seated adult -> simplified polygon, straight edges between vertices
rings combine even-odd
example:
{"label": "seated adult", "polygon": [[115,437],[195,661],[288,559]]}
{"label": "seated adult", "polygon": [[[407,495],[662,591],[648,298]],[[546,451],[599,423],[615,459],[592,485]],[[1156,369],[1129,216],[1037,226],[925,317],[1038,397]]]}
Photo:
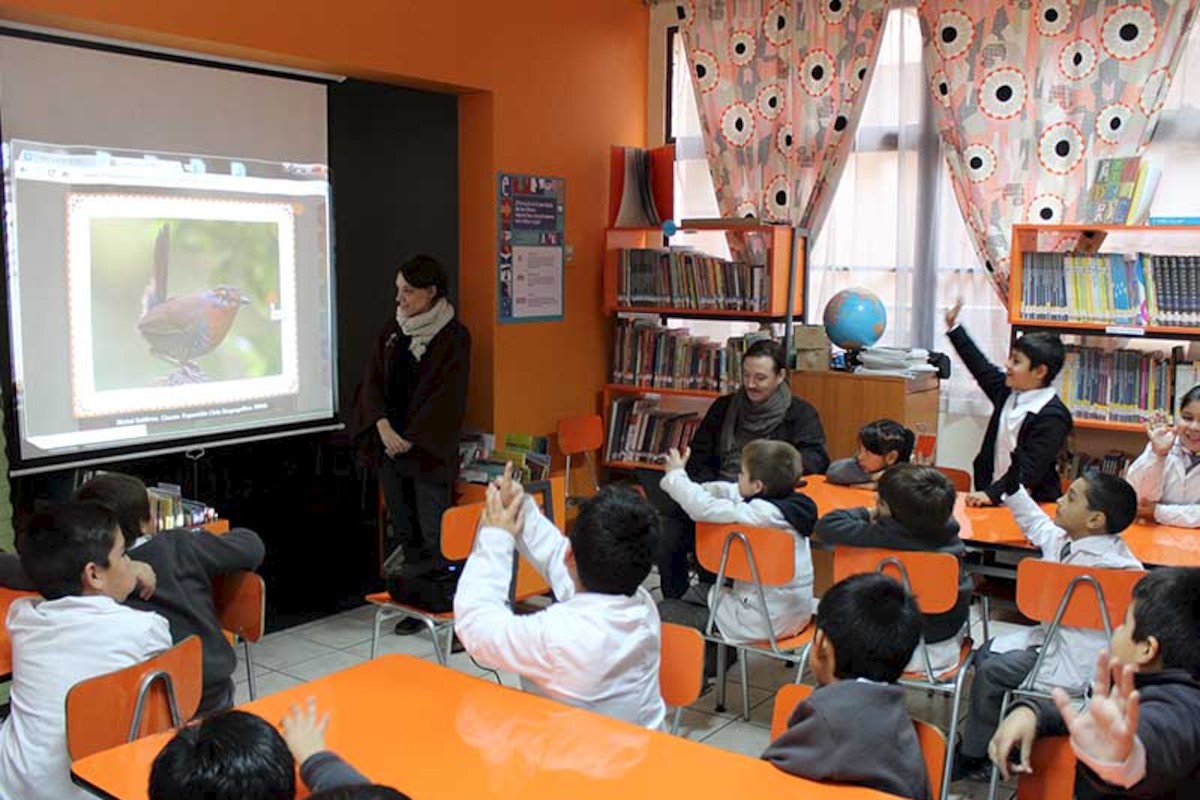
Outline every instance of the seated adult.
{"label": "seated adult", "polygon": [[[825,434],[817,411],[811,404],[791,394],[784,350],[777,341],[761,340],[750,345],[742,359],[742,387],[733,393],[717,398],[710,407],[693,438],[687,472],[694,482],[738,481],[743,447],[756,438],[789,442],[801,453],[804,474],[823,474],[830,460],[825,448]],[[677,504],[657,487],[662,473],[644,470],[638,473],[638,479],[663,517],[657,559],[663,598],[681,598],[689,588],[688,558],[695,548],[695,525]],[[702,573],[711,582],[713,576]]]}

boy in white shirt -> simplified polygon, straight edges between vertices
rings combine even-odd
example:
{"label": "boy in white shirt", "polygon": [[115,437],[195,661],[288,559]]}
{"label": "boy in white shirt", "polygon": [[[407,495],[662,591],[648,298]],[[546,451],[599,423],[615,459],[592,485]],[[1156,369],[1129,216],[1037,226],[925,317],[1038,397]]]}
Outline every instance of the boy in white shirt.
{"label": "boy in white shirt", "polygon": [[[472,554],[463,569],[454,602],[456,633],[467,651],[481,663],[519,674],[524,688],[562,702],[650,728],[659,728],[666,714],[659,683],[661,622],[652,597],[640,584],[650,572],[658,526],[657,514],[645,499],[628,489],[608,487],[582,505],[569,537],[563,536],[513,480],[508,466],[504,478],[488,487],[486,505]],[[507,603],[512,578],[514,545],[548,581],[558,602],[535,614],[517,617]]]}
{"label": "boy in white shirt", "polygon": [[1190,389],[1179,401],[1177,418],[1173,428],[1160,418],[1147,423],[1148,444],[1143,452],[1128,468],[1126,478],[1138,494],[1139,514],[1162,524],[1200,529],[1200,411],[1200,385]]}
{"label": "boy in white shirt", "polygon": [[126,554],[124,537],[114,514],[99,505],[73,502],[35,516],[23,538],[20,550],[23,569],[44,598],[22,598],[11,605],[7,621],[13,652],[13,680],[10,696],[11,712],[0,731],[0,797],[24,800],[81,800],[92,796],[72,784],[66,741],[65,698],[70,688],[80,681],[135,664],[168,649],[172,643],[167,621],[157,614],[130,609],[121,604],[140,583],[146,595],[153,589],[154,575],[147,565],[132,562]]}
{"label": "boy in white shirt", "polygon": [[[1046,625],[1039,625],[993,639],[976,652],[976,671],[961,747],[955,761],[955,777],[982,777],[989,768],[987,747],[999,723],[1000,708],[1004,693],[1021,685],[1036,662],[1040,647],[1047,650],[1034,689],[1047,692],[1056,687],[1078,695],[1086,688],[1098,653],[1107,645],[1103,631],[1059,627],[1057,638],[1046,643]],[[1028,541],[1041,550],[1043,560],[1109,569],[1142,569],[1141,563],[1130,551],[1119,535],[1136,518],[1137,498],[1131,486],[1122,478],[1091,471],[1073,482],[1059,499],[1053,521],[1022,488],[1003,499]]]}
{"label": "boy in white shirt", "polygon": [[761,439],[752,441],[743,448],[740,474],[737,483],[718,481],[696,484],[685,469],[691,451],[670,450],[666,463],[667,472],[659,485],[694,521],[779,528],[794,535],[794,576],[787,585],[763,587],[764,610],[753,583],[734,581],[732,587],[712,586],[705,606],[690,604],[683,600],[665,600],[659,611],[666,619],[704,629],[711,608],[716,606],[715,625],[726,639],[737,643],[768,640],[767,618],[777,639],[795,635],[806,627],[813,614],[813,569],[808,540],[818,516],[815,502],[794,490],[802,475],[801,454],[788,442]]}

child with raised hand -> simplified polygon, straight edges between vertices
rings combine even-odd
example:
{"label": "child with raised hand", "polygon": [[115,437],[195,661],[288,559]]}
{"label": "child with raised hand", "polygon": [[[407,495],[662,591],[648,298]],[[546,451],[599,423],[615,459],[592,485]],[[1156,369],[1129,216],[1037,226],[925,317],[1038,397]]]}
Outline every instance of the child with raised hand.
{"label": "child with raised hand", "polygon": [[[825,544],[946,553],[961,559],[966,549],[959,536],[959,525],[953,515],[956,493],[948,478],[933,466],[910,464],[897,464],[884,472],[878,483],[878,493],[875,507],[840,509],[829,512],[817,522],[814,533]],[[922,652],[916,652],[906,671],[931,671],[936,675],[949,669],[958,662],[969,614],[973,583],[961,566],[958,601],[951,611],[924,617],[923,631],[930,662],[927,666]]]}
{"label": "child with raised hand", "polygon": [[1126,478],[1138,494],[1139,514],[1162,524],[1194,528],[1200,527],[1200,455],[1200,386],[1194,386],[1181,398],[1174,427],[1159,414],[1146,423],[1148,443],[1144,451],[1127,469]]}
{"label": "child with raised hand", "polygon": [[0,729],[0,797],[25,800],[65,800],[92,796],[72,784],[66,736],[65,699],[70,688],[81,681],[137,664],[172,647],[168,621],[157,614],[134,610],[122,604],[137,586],[151,587],[152,570],[128,559],[126,543],[116,516],[106,508],[90,503],[69,503],[34,516],[22,538],[20,558],[23,570],[42,597],[17,599],[10,608],[6,624],[12,641],[13,679],[10,694],[11,713]]}
{"label": "child with raised hand", "polygon": [[967,495],[966,503],[973,506],[1000,504],[1003,495],[1015,492],[1020,485],[1025,485],[1035,501],[1044,502],[1055,499],[1062,492],[1057,467],[1058,456],[1073,426],[1072,416],[1052,385],[1065,360],[1065,348],[1057,335],[1041,332],[1028,333],[1018,338],[1013,345],[1004,370],[991,363],[957,321],[963,304],[960,298],[946,313],[945,320],[949,338],[959,356],[994,407],[979,452],[973,463],[975,491]]}
{"label": "child with raised hand", "polygon": [[[964,777],[983,778],[987,767],[987,747],[1000,721],[1000,709],[1005,692],[1020,686],[1038,659],[1039,650],[1046,649],[1034,689],[1045,692],[1057,687],[1077,694],[1083,691],[1097,654],[1106,646],[1104,632],[1060,626],[1056,638],[1046,641],[1047,625],[1043,624],[992,639],[976,652],[976,670],[961,746],[955,760],[955,780]],[[1112,569],[1139,569],[1143,567],[1119,535],[1136,519],[1137,498],[1131,486],[1121,478],[1090,471],[1072,483],[1059,500],[1053,521],[1023,488],[1003,501],[1029,542],[1040,549],[1042,560],[1076,565]]]}
{"label": "child with raised hand", "polygon": [[892,419],[879,419],[864,425],[859,432],[859,447],[855,456],[839,459],[830,464],[826,472],[826,482],[841,485],[849,485],[873,489],[884,471],[895,464],[909,462],[915,442],[915,434],[909,429]]}
{"label": "child with raised hand", "polygon": [[818,605],[814,640],[809,653],[809,664],[819,686],[791,714],[787,730],[767,748],[762,757],[781,770],[813,780],[859,785],[915,800],[927,800],[931,795],[923,756],[905,702],[905,690],[896,684],[920,639],[921,617],[915,601],[899,582],[877,572],[849,577],[831,587]]}
{"label": "child with raised hand", "polygon": [[716,607],[715,626],[725,638],[736,643],[768,640],[767,619],[777,639],[794,635],[807,626],[813,611],[813,569],[808,539],[818,515],[813,499],[794,491],[803,473],[800,453],[788,442],[760,439],[749,442],[743,449],[738,482],[713,481],[700,484],[693,481],[685,469],[691,452],[670,449],[660,486],[695,522],[731,523],[778,528],[793,535],[794,573],[792,581],[784,586],[763,586],[764,609],[753,584],[734,580],[731,587],[715,585],[708,591],[706,606],[673,599],[664,600],[659,609],[665,620],[704,629],[711,608]]}
{"label": "child with raised hand", "polygon": [[[454,604],[456,633],[467,651],[480,663],[519,674],[523,687],[559,701],[650,728],[660,728],[665,715],[659,681],[661,622],[654,601],[642,584],[651,570],[659,516],[643,497],[622,487],[607,487],[582,505],[569,536],[564,536],[511,478],[511,465],[506,465],[504,477],[488,487],[486,503],[472,553],[463,569]],[[514,548],[518,549],[549,583],[558,602],[537,613],[518,617],[508,605]]]}
{"label": "child with raised hand", "polygon": [[1006,779],[1013,773],[1031,773],[1030,755],[1034,741],[1041,736],[1069,735],[1077,759],[1075,797],[1081,800],[1106,800],[1110,798],[1149,798],[1167,800],[1190,800],[1200,795],[1200,653],[1200,568],[1155,569],[1138,583],[1122,624],[1113,633],[1111,658],[1106,651],[1098,655],[1091,697],[1083,711],[1061,690],[1053,691],[1054,702],[1022,698],[1015,704],[989,745],[989,757]]}

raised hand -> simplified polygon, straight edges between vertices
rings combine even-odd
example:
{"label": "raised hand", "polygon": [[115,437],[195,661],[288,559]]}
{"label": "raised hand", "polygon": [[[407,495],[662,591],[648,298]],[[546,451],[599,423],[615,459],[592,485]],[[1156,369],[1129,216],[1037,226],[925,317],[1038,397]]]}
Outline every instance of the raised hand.
{"label": "raised hand", "polygon": [[1066,725],[1070,731],[1072,744],[1076,751],[1097,761],[1118,764],[1125,762],[1133,750],[1139,719],[1139,694],[1133,687],[1135,669],[1110,658],[1106,650],[1098,656],[1091,700],[1082,712],[1075,709],[1066,693],[1060,689],[1053,689],[1053,698]]}
{"label": "raised hand", "polygon": [[503,503],[500,489],[496,484],[492,484],[487,487],[485,506],[481,518],[481,525],[500,529],[506,531],[515,537],[521,533],[524,523],[524,493],[518,483],[516,491],[509,503]]}
{"label": "raised hand", "polygon": [[293,705],[281,722],[282,736],[298,765],[302,765],[308,758],[326,749],[324,736],[329,720],[329,713],[318,716],[315,697],[309,697],[305,706]]}
{"label": "raised hand", "polygon": [[671,448],[668,452],[665,458],[665,467],[668,472],[677,469],[684,469],[690,457],[690,447],[684,450],[682,454],[675,448]]}
{"label": "raised hand", "polygon": [[963,306],[963,301],[960,296],[955,302],[945,313],[945,322],[947,330],[952,329],[957,323],[958,317]]}
{"label": "raised hand", "polygon": [[1168,421],[1159,411],[1146,422],[1146,431],[1153,452],[1161,457],[1168,454],[1175,441],[1176,433],[1173,427],[1169,425]]}
{"label": "raised hand", "polygon": [[514,469],[511,461],[505,463],[503,475],[492,482],[499,489],[501,503],[505,506],[509,505],[518,492],[523,491],[520,482],[514,479]]}

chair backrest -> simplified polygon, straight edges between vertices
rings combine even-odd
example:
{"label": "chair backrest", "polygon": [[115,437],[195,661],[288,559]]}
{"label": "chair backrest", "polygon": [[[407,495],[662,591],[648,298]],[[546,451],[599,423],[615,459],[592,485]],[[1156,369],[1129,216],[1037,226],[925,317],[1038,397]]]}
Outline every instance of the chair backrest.
{"label": "chair backrest", "polygon": [[913,720],[914,728],[926,767],[929,784],[935,797],[942,787],[946,756],[946,739],[942,732],[935,726],[919,720]]}
{"label": "chair backrest", "polygon": [[441,551],[446,560],[455,561],[466,559],[470,554],[485,503],[479,502],[449,507],[443,514],[441,521]]}
{"label": "chair backrest", "polygon": [[1102,591],[1110,625],[1114,627],[1122,621],[1132,597],[1133,588],[1146,572],[1139,570],[1123,570],[1071,565],[1027,557],[1018,564],[1017,575],[1016,602],[1021,613],[1037,622],[1049,622],[1053,620],[1065,595],[1070,591],[1071,596],[1059,624],[1064,626],[1100,630],[1105,628],[1095,587],[1097,583]]}
{"label": "chair backrest", "polygon": [[690,705],[698,699],[703,689],[705,642],[699,631],[692,627],[670,623],[662,623],[661,636],[660,681],[663,700],[668,706],[681,707]]}
{"label": "chair backrest", "polygon": [[810,696],[815,687],[804,684],[788,683],[779,688],[775,696],[770,729],[772,742],[778,738],[787,728],[789,719],[798,705]]}
{"label": "chair backrest", "polygon": [[[138,738],[167,730],[191,719],[199,706],[202,690],[202,652],[199,638],[193,635],[161,654],[138,664],[79,682],[69,690],[66,699],[67,748],[72,761]],[[172,713],[172,706],[178,711],[178,720]]]}
{"label": "chair backrest", "polygon": [[732,524],[701,523],[696,523],[696,553],[701,566],[716,574],[719,570],[722,554],[729,538],[727,562],[725,566],[725,577],[748,582],[753,581],[747,547],[753,552],[759,579],[764,586],[788,585],[793,579],[795,566],[795,537],[787,531],[775,528]]}
{"label": "chair backrest", "polygon": [[263,636],[265,625],[265,583],[260,575],[248,570],[217,576],[213,582],[213,600],[222,628],[247,641],[256,642]]}
{"label": "chair backrest", "polygon": [[964,470],[950,467],[936,466],[935,468],[950,480],[956,492],[971,492],[972,478],[970,473]]}
{"label": "chair backrest", "polygon": [[935,614],[947,612],[957,604],[959,595],[960,567],[957,557],[946,553],[837,546],[834,551],[834,582],[858,574],[880,571],[908,585],[923,614]]}
{"label": "chair backrest", "polygon": [[1032,747],[1030,758],[1031,773],[1018,775],[1017,800],[1055,800],[1072,797],[1074,789],[1076,769],[1076,758],[1069,742],[1069,736],[1039,737]]}
{"label": "chair backrest", "polygon": [[603,421],[600,415],[590,415],[560,419],[557,424],[558,449],[565,455],[575,455],[596,451],[602,446],[604,434]]}

